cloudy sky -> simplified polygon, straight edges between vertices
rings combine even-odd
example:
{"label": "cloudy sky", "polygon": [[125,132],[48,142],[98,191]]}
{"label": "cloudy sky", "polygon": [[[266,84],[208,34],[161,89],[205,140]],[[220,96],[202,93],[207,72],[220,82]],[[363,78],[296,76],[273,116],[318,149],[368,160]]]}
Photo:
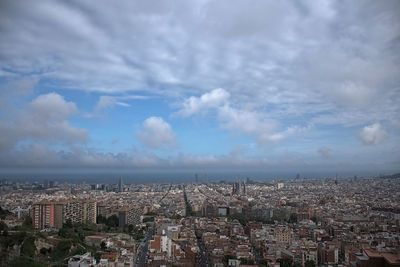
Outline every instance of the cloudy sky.
{"label": "cloudy sky", "polygon": [[233,0],[209,1],[120,1],[112,4],[108,1],[25,1],[8,0],[0,2],[0,170],[52,169],[80,169],[191,168],[195,169],[224,168],[334,172],[351,171],[391,172],[400,170],[400,4],[399,0],[377,1],[243,1]]}

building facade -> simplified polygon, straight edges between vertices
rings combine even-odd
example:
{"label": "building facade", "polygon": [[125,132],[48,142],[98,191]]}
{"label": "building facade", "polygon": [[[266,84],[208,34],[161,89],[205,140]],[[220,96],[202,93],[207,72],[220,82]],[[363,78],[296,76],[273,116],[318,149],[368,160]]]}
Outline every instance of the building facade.
{"label": "building facade", "polygon": [[120,227],[124,227],[126,225],[136,225],[141,223],[141,217],[143,214],[142,210],[138,207],[134,207],[126,207],[122,208],[118,211],[119,219],[119,225]]}
{"label": "building facade", "polygon": [[42,201],[42,202],[37,203],[32,206],[32,220],[33,228],[36,229],[53,228],[54,226],[54,204],[50,202],[46,202]]}
{"label": "building facade", "polygon": [[55,228],[59,229],[62,228],[63,224],[69,221],[72,223],[96,223],[97,212],[96,205],[96,201],[86,200],[77,200],[73,199],[59,202],[54,201],[52,202],[47,202],[43,201],[36,203],[32,206],[32,224],[35,229]]}

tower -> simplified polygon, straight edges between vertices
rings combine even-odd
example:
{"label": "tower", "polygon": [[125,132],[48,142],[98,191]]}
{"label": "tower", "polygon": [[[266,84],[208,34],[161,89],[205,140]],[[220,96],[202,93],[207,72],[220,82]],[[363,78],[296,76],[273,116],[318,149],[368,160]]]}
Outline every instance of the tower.
{"label": "tower", "polygon": [[240,194],[242,195],[246,195],[246,185],[244,181],[243,180],[240,184]]}
{"label": "tower", "polygon": [[237,181],[233,183],[232,194],[233,195],[246,195],[246,185],[244,181],[240,181],[240,178],[237,178]]}
{"label": "tower", "polygon": [[120,177],[118,185],[118,190],[119,192],[123,192],[123,188],[124,190],[123,186],[122,177]]}

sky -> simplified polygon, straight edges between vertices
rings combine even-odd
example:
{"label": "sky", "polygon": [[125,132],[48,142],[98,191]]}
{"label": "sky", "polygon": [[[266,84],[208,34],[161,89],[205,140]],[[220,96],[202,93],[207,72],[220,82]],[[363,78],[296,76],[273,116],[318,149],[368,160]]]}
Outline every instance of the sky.
{"label": "sky", "polygon": [[258,1],[254,0],[144,1],[30,1],[6,0],[0,2],[0,171],[71,170],[140,170],[182,169],[197,170],[254,170],[320,173],[395,172],[400,170],[400,4],[399,0],[377,1]]}

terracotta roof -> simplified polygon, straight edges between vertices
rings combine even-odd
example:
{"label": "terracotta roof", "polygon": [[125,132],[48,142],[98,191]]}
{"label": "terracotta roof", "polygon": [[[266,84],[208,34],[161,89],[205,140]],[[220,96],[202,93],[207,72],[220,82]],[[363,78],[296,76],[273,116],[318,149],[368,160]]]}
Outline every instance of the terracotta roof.
{"label": "terracotta roof", "polygon": [[397,253],[385,252],[381,252],[374,250],[368,249],[366,249],[364,250],[368,257],[374,258],[378,258],[382,257],[391,264],[400,264],[400,257]]}

